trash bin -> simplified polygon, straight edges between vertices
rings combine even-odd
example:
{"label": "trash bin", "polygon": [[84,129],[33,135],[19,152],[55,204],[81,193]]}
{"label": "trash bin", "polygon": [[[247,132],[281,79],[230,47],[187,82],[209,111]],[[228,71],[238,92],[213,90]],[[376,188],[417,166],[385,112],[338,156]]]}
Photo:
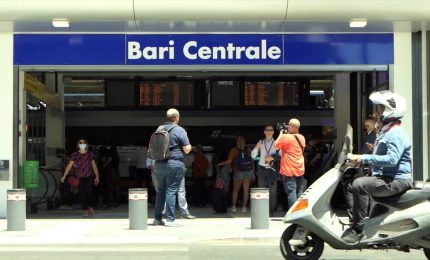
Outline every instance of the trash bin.
{"label": "trash bin", "polygon": [[24,161],[23,166],[22,187],[26,189],[37,189],[39,185],[39,161]]}

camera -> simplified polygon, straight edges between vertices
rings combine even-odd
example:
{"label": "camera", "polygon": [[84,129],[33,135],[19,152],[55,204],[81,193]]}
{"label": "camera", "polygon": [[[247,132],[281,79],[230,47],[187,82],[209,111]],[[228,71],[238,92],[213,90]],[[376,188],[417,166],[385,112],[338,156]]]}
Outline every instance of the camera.
{"label": "camera", "polygon": [[279,131],[281,131],[281,129],[284,133],[288,133],[288,127],[287,129],[288,124],[284,122],[280,123],[278,122],[276,125],[276,129]]}

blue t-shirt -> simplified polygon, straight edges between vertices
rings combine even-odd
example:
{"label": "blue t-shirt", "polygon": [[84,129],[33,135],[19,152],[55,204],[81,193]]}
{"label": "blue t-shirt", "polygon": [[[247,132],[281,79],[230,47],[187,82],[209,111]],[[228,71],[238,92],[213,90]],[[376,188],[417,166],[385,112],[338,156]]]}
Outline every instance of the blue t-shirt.
{"label": "blue t-shirt", "polygon": [[[174,160],[178,160],[184,162],[185,158],[185,155],[183,151],[182,147],[190,144],[187,134],[185,130],[185,129],[178,125],[172,129],[169,134],[169,148],[171,152],[170,155],[170,159]],[[167,122],[164,124],[168,129],[173,123],[171,122]]]}

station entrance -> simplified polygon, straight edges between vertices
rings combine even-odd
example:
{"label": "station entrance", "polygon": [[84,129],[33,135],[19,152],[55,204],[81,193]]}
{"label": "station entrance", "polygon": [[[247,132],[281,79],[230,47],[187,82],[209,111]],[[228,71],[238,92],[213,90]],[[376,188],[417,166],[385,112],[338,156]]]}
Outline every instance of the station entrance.
{"label": "station entrance", "polygon": [[[166,109],[176,107],[181,113],[181,125],[185,127],[192,145],[201,144],[212,167],[208,170],[205,200],[210,207],[211,193],[217,172],[215,165],[226,158],[229,149],[234,146],[238,135],[244,136],[249,147],[253,148],[260,139],[264,138],[263,129],[265,125],[286,122],[291,118],[298,118],[302,124],[300,131],[308,140],[317,141],[322,147],[320,174],[331,166],[330,158],[335,158],[338,129],[341,125],[353,124],[358,145],[365,133],[360,130],[365,119],[373,115],[373,108],[367,101],[368,95],[375,90],[388,88],[388,71],[356,72],[345,71],[297,72],[240,71],[222,72],[197,71],[193,72],[120,72],[56,71],[33,70],[20,72],[24,80],[20,99],[25,105],[26,135],[22,136],[20,151],[22,161],[37,161],[40,166],[39,186],[31,192],[30,210],[34,213],[41,210],[58,211],[66,206],[79,207],[65,203],[59,181],[64,170],[61,159],[56,156],[64,149],[66,156],[75,151],[78,138],[86,138],[95,155],[101,150],[117,147],[119,159],[119,180],[117,184],[120,194],[118,204],[126,204],[128,188],[150,187],[150,202],[154,202],[155,194],[146,163],[146,148],[151,134],[157,126],[163,123]],[[193,152],[186,157],[186,182],[188,203],[193,206]],[[108,206],[104,201],[103,186],[93,194],[100,207]],[[283,184],[279,181],[279,203],[283,201]],[[279,204],[278,211],[285,210],[285,205]],[[309,155],[312,145],[307,143]],[[26,177],[20,175],[21,182]]]}

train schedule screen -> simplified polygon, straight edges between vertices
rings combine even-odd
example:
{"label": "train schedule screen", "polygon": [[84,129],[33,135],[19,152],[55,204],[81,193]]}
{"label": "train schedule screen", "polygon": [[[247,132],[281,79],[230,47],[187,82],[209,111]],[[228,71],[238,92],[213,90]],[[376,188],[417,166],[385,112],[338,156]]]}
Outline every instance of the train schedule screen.
{"label": "train schedule screen", "polygon": [[224,106],[240,106],[240,100],[239,98],[240,94],[239,82],[231,80],[220,80],[218,81],[211,81],[211,102],[212,100],[211,106],[215,107]]}
{"label": "train schedule screen", "polygon": [[244,106],[294,106],[299,104],[299,85],[297,81],[246,81],[244,85]]}
{"label": "train schedule screen", "polygon": [[194,106],[194,82],[177,82],[155,81],[146,81],[144,82],[140,82],[139,87],[139,105],[142,106]]}

